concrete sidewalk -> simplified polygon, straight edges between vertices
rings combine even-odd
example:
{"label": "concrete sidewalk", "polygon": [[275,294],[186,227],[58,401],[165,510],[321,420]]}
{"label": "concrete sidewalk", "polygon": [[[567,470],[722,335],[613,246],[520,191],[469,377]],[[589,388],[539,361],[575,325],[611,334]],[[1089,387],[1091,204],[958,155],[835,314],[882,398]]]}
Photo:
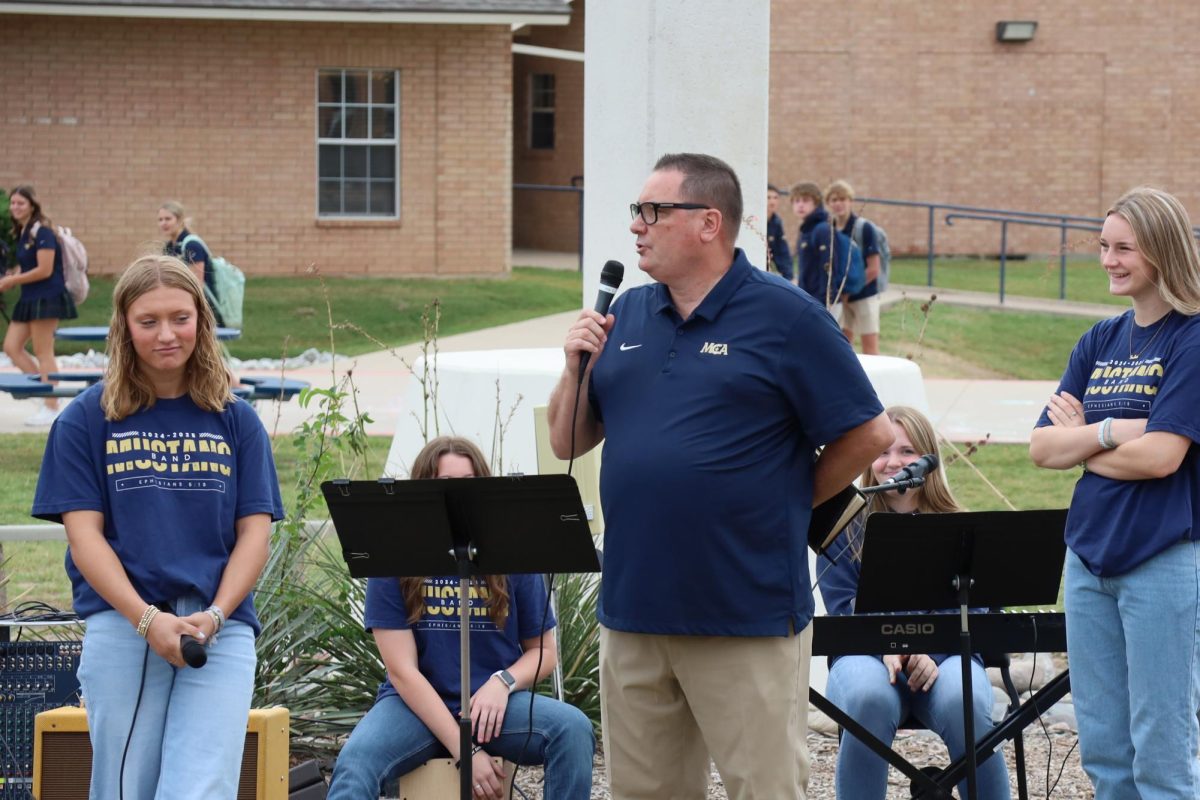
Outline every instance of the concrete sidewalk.
{"label": "concrete sidewalk", "polygon": [[[989,436],[995,442],[1025,442],[1044,404],[1057,385],[1052,381],[984,380],[973,379],[925,379],[930,417],[944,435],[955,441],[975,441]],[[374,435],[392,435],[402,412],[401,402],[410,379],[409,367],[421,354],[420,345],[409,345],[393,351],[380,351],[342,360],[335,365],[287,371],[286,376],[326,387],[339,383],[349,373],[358,392],[358,407],[369,412],[373,420],[367,431]],[[567,312],[439,339],[440,353],[519,348],[560,347],[566,333],[579,311]],[[1011,297],[1000,307],[995,296],[925,287],[892,285],[884,296],[884,304],[899,302],[904,296],[915,299],[937,293],[939,302],[1001,309],[1076,314],[1099,319],[1125,310],[1119,306],[1100,306]],[[294,400],[282,403],[259,402],[258,410],[269,431],[277,434],[288,433],[312,414]],[[0,434],[40,430],[23,426],[23,420],[35,411],[40,400],[14,400],[7,394],[0,395]],[[263,370],[248,371],[263,375]]]}

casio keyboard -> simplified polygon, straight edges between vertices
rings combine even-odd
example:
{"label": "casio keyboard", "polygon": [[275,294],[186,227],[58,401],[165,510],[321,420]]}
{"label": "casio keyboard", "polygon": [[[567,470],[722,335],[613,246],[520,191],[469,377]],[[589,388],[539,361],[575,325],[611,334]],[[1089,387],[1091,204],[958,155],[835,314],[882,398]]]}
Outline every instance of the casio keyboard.
{"label": "casio keyboard", "polygon": [[[813,619],[813,655],[835,656],[860,654],[875,655],[915,653],[958,653],[960,644],[960,616],[956,613],[899,614],[820,616]],[[973,650],[982,653],[1066,652],[1065,614],[1059,612],[980,612],[967,614]]]}
{"label": "casio keyboard", "polygon": [[[812,655],[819,656],[949,653],[960,652],[961,620],[958,613],[929,614],[870,614],[814,617]],[[972,650],[983,655],[986,661],[1010,653],[1066,652],[1067,648],[1065,618],[1062,612],[980,612],[967,614]],[[810,688],[810,702],[910,779],[915,797],[951,798],[950,791],[965,777],[967,768],[965,756],[931,777],[884,744],[816,690]],[[975,744],[976,760],[981,762],[1010,739],[1014,740],[1018,777],[1018,795],[1021,800],[1028,798],[1023,755],[1022,731],[1070,691],[1069,674],[1064,670],[1017,707],[1011,707],[1003,720]]]}

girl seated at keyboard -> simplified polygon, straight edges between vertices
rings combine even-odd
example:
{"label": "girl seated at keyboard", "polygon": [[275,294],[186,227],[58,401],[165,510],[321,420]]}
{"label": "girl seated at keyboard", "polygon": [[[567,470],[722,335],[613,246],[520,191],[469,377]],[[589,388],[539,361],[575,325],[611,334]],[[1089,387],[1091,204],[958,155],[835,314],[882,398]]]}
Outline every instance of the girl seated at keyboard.
{"label": "girl seated at keyboard", "polygon": [[[965,754],[966,742],[963,727],[961,661],[958,655],[937,654],[832,657],[826,691],[829,698],[884,743],[891,743],[902,720],[913,716],[944,739],[953,760]],[[835,560],[822,555],[818,564],[818,582],[828,614],[853,614],[861,567],[861,554],[866,515],[861,515],[826,550]],[[861,477],[863,487],[881,484],[927,453],[937,453],[936,435],[929,420],[917,410],[899,405],[885,410],[894,430],[895,442],[877,458]],[[888,764],[847,731],[841,740],[836,776],[836,795],[846,800],[881,800],[886,796]],[[901,494],[893,490],[871,495],[866,514],[880,511],[911,514],[961,511],[940,468],[927,474],[924,485]],[[976,657],[972,666],[975,740],[992,728],[993,692],[982,662]],[[1006,800],[1011,796],[1004,759],[998,754],[978,765],[978,787],[980,800]],[[965,781],[959,784],[959,796],[966,797]]]}

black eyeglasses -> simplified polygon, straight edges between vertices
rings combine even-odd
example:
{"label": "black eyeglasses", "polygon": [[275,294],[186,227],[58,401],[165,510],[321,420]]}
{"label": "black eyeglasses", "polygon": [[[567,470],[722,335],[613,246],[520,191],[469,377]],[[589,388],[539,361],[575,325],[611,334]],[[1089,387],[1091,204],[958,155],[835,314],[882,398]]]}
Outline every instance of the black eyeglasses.
{"label": "black eyeglasses", "polygon": [[630,204],[631,219],[635,219],[640,215],[645,224],[652,225],[658,222],[659,209],[706,210],[713,208],[707,205],[692,203],[658,202],[648,202]]}

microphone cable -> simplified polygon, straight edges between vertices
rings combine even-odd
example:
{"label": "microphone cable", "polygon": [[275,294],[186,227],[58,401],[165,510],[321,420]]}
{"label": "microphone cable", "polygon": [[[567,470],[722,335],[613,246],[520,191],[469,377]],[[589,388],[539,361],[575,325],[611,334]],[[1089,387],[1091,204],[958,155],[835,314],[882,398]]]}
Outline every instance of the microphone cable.
{"label": "microphone cable", "polygon": [[145,686],[150,647],[147,640],[145,645],[138,693],[124,747],[118,775],[119,800],[124,800],[124,771],[127,757],[136,723]]}

